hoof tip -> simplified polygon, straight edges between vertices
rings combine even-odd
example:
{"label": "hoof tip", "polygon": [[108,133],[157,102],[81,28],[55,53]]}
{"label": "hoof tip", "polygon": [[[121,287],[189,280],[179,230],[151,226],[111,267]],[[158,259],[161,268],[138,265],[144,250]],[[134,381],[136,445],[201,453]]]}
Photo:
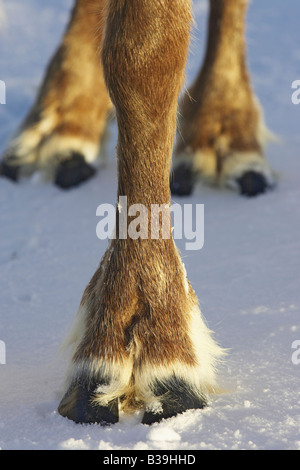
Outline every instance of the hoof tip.
{"label": "hoof tip", "polygon": [[94,401],[94,392],[90,389],[82,385],[77,384],[68,391],[59,404],[58,411],[60,415],[80,424],[86,423],[87,424],[99,424],[103,426],[118,423],[118,399],[114,400],[106,406],[97,405]]}
{"label": "hoof tip", "polygon": [[188,196],[192,194],[194,188],[195,180],[195,174],[192,169],[191,166],[184,163],[182,163],[175,168],[172,176],[170,182],[171,194],[179,196]]}
{"label": "hoof tip", "polygon": [[267,182],[265,176],[260,173],[253,171],[248,171],[241,176],[237,181],[239,185],[241,194],[245,196],[252,197],[265,193],[270,187]]}
{"label": "hoof tip", "polygon": [[10,165],[4,161],[0,163],[0,175],[9,179],[14,182],[17,182],[19,178],[19,166],[17,165]]}
{"label": "hoof tip", "polygon": [[55,184],[62,189],[69,189],[78,185],[86,181],[96,174],[96,170],[92,166],[87,163],[82,155],[74,152],[71,157],[61,162],[57,170],[55,180]]}

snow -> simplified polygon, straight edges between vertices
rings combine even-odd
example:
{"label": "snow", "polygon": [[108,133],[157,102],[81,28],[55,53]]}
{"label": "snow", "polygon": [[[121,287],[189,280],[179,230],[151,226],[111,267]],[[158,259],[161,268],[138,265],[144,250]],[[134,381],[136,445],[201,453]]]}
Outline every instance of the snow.
{"label": "snow", "polygon": [[[201,251],[184,251],[184,240],[177,241],[191,282],[198,295],[203,312],[219,343],[230,352],[220,372],[226,393],[211,399],[210,406],[204,410],[193,410],[150,427],[141,424],[139,415],[106,428],[95,425],[77,425],[57,413],[66,364],[58,351],[76,312],[83,291],[108,245],[96,237],[96,209],[100,203],[115,204],[116,184],[116,169],[114,155],[116,129],[113,123],[106,168],[87,184],[68,192],[61,191],[52,185],[43,183],[36,176],[17,185],[0,179],[0,277],[1,287],[0,310],[0,340],[5,346],[6,364],[0,364],[0,449],[60,449],[143,450],[260,449],[300,449],[300,364],[291,359],[300,338],[300,169],[299,146],[300,107],[291,103],[291,83],[299,78],[299,22],[300,6],[298,0],[263,2],[253,0],[249,10],[247,31],[250,68],[255,90],[264,108],[267,125],[280,136],[282,144],[268,146],[268,159],[280,175],[280,184],[275,191],[256,199],[245,199],[230,191],[221,192],[200,185],[192,197],[173,200],[179,203],[205,204],[205,243]],[[7,139],[21,121],[33,100],[48,60],[58,44],[69,14],[71,0],[49,2],[4,0],[6,23],[1,29],[0,78],[6,85],[6,105],[0,105],[0,151],[4,150]],[[187,70],[188,83],[198,70],[204,47],[207,6],[204,0],[195,0],[196,23]]]}

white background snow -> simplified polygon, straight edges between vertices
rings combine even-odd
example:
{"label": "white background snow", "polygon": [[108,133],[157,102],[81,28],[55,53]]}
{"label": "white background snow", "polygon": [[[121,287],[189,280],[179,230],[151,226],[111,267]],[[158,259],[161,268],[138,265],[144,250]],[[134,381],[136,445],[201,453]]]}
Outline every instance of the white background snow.
{"label": "white background snow", "polygon": [[[203,313],[221,345],[231,350],[220,372],[229,393],[212,399],[209,407],[203,411],[191,411],[151,427],[144,426],[137,421],[120,423],[107,428],[91,425],[76,425],[58,415],[57,411],[66,363],[57,352],[76,312],[83,290],[94,272],[108,244],[96,237],[96,208],[100,203],[116,203],[116,168],[114,156],[116,129],[112,123],[106,168],[87,184],[66,193],[50,184],[43,183],[35,176],[16,185],[4,179],[0,179],[0,339],[6,345],[6,364],[0,364],[0,448],[5,449],[85,449],[126,450],[271,449],[300,449],[300,364],[293,363],[292,356],[300,358],[292,344],[300,338],[300,106],[291,104],[292,82],[300,77],[300,40],[299,25],[300,5],[298,0],[253,0],[249,9],[247,30],[249,62],[254,88],[264,108],[267,124],[282,140],[281,144],[268,146],[268,159],[280,175],[280,184],[275,191],[255,199],[245,199],[230,191],[219,191],[199,185],[192,198],[174,199],[178,203],[205,204],[205,245],[199,252],[184,251],[184,241],[178,242],[190,280],[199,297]],[[6,82],[6,105],[0,105],[0,151],[4,150],[8,137],[16,128],[31,105],[48,61],[58,44],[71,8],[71,0],[36,1],[4,0],[6,23],[0,31],[0,79]],[[204,0],[196,0],[194,6],[196,25],[187,70],[187,83],[191,82],[199,67],[203,56],[206,26],[207,5]]]}

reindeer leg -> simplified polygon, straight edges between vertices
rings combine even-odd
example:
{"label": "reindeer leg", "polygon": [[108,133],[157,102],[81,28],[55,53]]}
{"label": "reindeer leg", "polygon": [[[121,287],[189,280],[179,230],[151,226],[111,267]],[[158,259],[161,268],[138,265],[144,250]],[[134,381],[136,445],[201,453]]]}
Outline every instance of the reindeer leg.
{"label": "reindeer leg", "polygon": [[68,188],[77,185],[94,175],[95,171],[94,163],[98,157],[100,141],[103,137],[107,115],[112,105],[105,87],[100,57],[101,39],[103,29],[105,0],[77,0],[73,10],[72,15],[61,44],[50,62],[36,100],[4,154],[0,174],[17,182],[21,174],[29,174],[36,170],[42,170],[48,179],[53,179],[59,187]]}
{"label": "reindeer leg", "polygon": [[171,180],[173,194],[183,195],[190,194],[195,183],[199,178],[214,185],[234,187],[247,196],[254,196],[264,192],[275,184],[274,174],[264,155],[265,144],[272,135],[266,129],[261,108],[252,90],[246,62],[245,21],[248,0],[210,0],[210,13],[206,54],[203,65],[198,76],[181,103],[181,113],[180,134],[174,155],[174,173]]}
{"label": "reindeer leg", "polygon": [[[161,205],[170,221],[170,199],[169,176],[174,136],[176,129],[177,101],[182,84],[187,52],[191,19],[190,2],[186,0],[138,0],[131,2],[127,0],[109,0],[108,16],[102,54],[105,78],[111,98],[115,106],[118,125],[118,214],[122,214],[121,196],[127,197],[128,207],[138,204],[144,234],[133,232],[129,223],[127,237],[117,222],[116,235],[83,296],[71,340],[74,346],[66,395],[59,408],[60,413],[72,419],[80,413],[80,419],[108,421],[107,409],[117,401],[124,412],[130,412],[141,407],[145,409],[144,423],[150,423],[182,412],[189,408],[202,408],[206,402],[204,395],[216,388],[215,364],[222,351],[213,340],[200,314],[197,298],[187,279],[185,270],[173,241],[170,227],[165,233],[162,220],[150,217],[153,205]],[[83,385],[78,393],[78,383]]]}

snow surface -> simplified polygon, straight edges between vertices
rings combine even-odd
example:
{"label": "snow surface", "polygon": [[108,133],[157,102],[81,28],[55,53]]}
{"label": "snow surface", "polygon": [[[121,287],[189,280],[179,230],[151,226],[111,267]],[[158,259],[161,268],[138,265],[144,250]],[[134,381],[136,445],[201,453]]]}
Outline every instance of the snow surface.
{"label": "snow surface", "polygon": [[[151,427],[141,425],[138,420],[124,421],[104,429],[96,425],[77,425],[58,415],[57,411],[66,364],[57,352],[77,309],[83,290],[94,272],[108,244],[96,237],[96,207],[103,202],[115,204],[116,184],[116,168],[114,156],[116,129],[112,123],[107,165],[93,180],[75,190],[64,192],[49,184],[42,183],[37,176],[16,185],[1,178],[0,191],[1,208],[0,215],[0,339],[6,346],[6,364],[0,365],[0,448],[5,449],[69,449],[140,450],[259,449],[300,449],[300,365],[292,362],[293,342],[300,339],[300,282],[299,269],[300,237],[300,169],[299,146],[300,107],[291,103],[291,83],[300,77],[299,23],[300,7],[298,0],[253,0],[249,10],[247,31],[250,67],[255,90],[262,103],[269,127],[282,138],[282,144],[268,147],[268,159],[280,175],[280,184],[274,192],[249,200],[232,193],[199,186],[192,197],[175,200],[180,203],[205,203],[205,245],[198,253],[184,251],[184,241],[178,242],[190,280],[199,297],[203,312],[221,345],[231,350],[220,373],[229,392],[213,399],[205,411],[191,411]],[[50,56],[59,42],[69,14],[71,0],[56,0],[51,2],[4,0],[6,24],[1,30],[0,77],[6,84],[6,105],[0,105],[0,151],[4,150],[7,139],[21,121],[32,102]],[[203,0],[194,3],[196,22],[187,71],[188,84],[197,71],[204,51],[207,5]]]}

